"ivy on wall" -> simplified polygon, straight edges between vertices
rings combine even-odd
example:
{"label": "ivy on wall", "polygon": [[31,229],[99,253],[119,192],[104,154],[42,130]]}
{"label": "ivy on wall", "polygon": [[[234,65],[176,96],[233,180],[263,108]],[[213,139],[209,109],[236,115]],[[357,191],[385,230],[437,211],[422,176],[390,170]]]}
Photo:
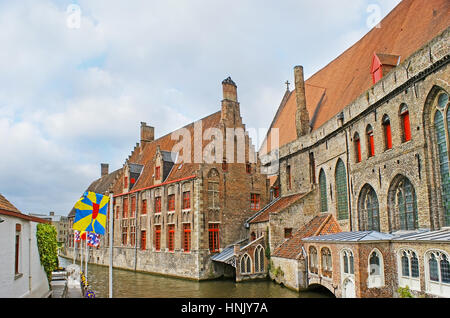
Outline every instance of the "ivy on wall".
{"label": "ivy on wall", "polygon": [[44,269],[47,275],[48,281],[50,284],[52,272],[58,268],[57,243],[57,234],[56,230],[54,226],[49,224],[38,224],[36,234],[38,249],[41,263],[44,267]]}

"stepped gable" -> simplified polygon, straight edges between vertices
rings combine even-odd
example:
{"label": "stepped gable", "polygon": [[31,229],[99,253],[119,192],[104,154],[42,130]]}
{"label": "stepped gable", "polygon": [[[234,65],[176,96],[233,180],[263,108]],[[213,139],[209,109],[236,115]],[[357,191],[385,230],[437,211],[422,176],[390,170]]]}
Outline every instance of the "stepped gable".
{"label": "stepped gable", "polygon": [[[448,28],[450,19],[450,0],[403,0],[380,22],[380,28],[374,28],[347,50],[305,81],[305,88],[307,108],[312,126],[312,130],[317,129],[365,92],[373,85],[370,71],[372,59],[375,53],[383,56],[390,55],[400,56],[400,64],[406,59],[439,34]],[[291,94],[286,104],[281,104],[276,117],[270,128],[280,128],[280,147],[297,139],[295,119],[296,105],[295,94]],[[268,149],[270,149],[270,132],[266,137]],[[261,149],[262,153],[266,146],[263,142]]]}
{"label": "stepped gable", "polygon": [[277,201],[269,203],[269,205],[268,205],[262,209],[256,217],[252,219],[249,223],[259,223],[269,221],[269,214],[272,213],[278,213],[282,211],[290,206],[295,203],[305,195],[305,193],[298,193],[300,194],[296,194],[283,197],[279,198]]}
{"label": "stepped gable", "polygon": [[[161,151],[166,151],[171,152],[176,144],[180,141],[176,140],[172,140],[172,133],[179,131],[177,130],[150,142],[145,143],[141,152],[139,147],[135,148],[127,160],[128,162],[143,165],[143,169],[133,188],[133,191],[143,188],[153,186],[154,184],[153,176],[154,172],[154,160],[158,146]],[[191,138],[191,163],[180,162],[181,157],[179,154],[177,164],[176,162],[168,176],[163,182],[168,182],[195,175],[201,164],[194,162],[194,122],[179,129],[186,129],[189,131]],[[202,136],[206,129],[213,128],[219,128],[221,114],[220,110],[200,120],[202,124]],[[121,194],[123,187],[123,174],[121,173],[113,188],[114,194]],[[202,140],[202,149],[212,141],[209,140]]]}
{"label": "stepped gable", "polygon": [[296,232],[287,240],[274,250],[272,256],[277,257],[292,259],[298,259],[302,254],[303,239],[309,237],[340,233],[341,229],[338,223],[332,214],[322,215],[314,217],[311,221]]}

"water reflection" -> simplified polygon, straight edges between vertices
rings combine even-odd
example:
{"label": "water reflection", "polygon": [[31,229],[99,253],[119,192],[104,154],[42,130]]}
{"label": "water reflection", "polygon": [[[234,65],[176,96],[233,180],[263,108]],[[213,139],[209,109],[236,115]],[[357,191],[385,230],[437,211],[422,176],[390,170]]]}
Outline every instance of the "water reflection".
{"label": "water reflection", "polygon": [[[237,283],[233,280],[229,279],[223,279],[199,282],[130,271],[118,269],[113,269],[113,297],[118,298],[230,298],[296,298],[327,297],[327,295],[317,292],[303,292],[299,293],[283,287],[268,280]],[[103,298],[108,297],[108,267],[88,264],[88,280],[97,297]],[[60,257],[60,266],[64,267],[74,262],[70,259]]]}

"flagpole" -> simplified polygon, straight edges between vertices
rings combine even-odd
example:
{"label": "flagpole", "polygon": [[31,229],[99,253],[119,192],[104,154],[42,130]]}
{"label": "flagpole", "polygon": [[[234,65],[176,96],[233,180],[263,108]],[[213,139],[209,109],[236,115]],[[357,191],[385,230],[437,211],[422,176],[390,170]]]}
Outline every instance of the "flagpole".
{"label": "flagpole", "polygon": [[82,240],[83,242],[81,232],[81,230],[80,233],[80,269],[82,272],[83,268],[83,249]]}
{"label": "flagpole", "polygon": [[87,281],[87,271],[88,255],[89,257],[88,250],[88,237],[87,233],[89,232],[86,232],[85,249],[86,249],[85,266],[85,276]]}
{"label": "flagpole", "polygon": [[75,231],[72,232],[74,232],[73,247],[73,264],[75,264],[76,252],[76,240]]}
{"label": "flagpole", "polygon": [[110,197],[108,209],[109,209],[109,298],[113,298],[113,278],[112,274],[113,266],[113,234],[114,226],[113,222],[114,218],[113,217],[114,210],[113,209],[113,193],[110,193],[109,196]]}

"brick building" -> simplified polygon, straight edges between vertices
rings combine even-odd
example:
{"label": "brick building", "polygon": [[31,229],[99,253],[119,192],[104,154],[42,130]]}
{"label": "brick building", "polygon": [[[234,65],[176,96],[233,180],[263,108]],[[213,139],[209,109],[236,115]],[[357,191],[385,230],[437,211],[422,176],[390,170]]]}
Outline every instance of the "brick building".
{"label": "brick building", "polygon": [[[270,130],[260,150],[263,166],[279,158],[279,167],[269,177],[272,196],[285,200],[296,195],[302,198],[265,217],[263,212],[252,221],[255,227],[263,225],[269,228],[269,245],[272,251],[289,238],[286,232],[299,230],[316,215],[333,214],[344,234],[333,234],[325,258],[325,272],[319,272],[318,281],[327,282],[328,264],[343,264],[342,249],[352,250],[355,263],[355,274],[367,275],[369,252],[376,248],[389,266],[379,284],[371,284],[361,276],[352,292],[350,284],[344,293],[343,282],[337,274],[325,286],[338,296],[354,295],[358,297],[395,296],[397,288],[402,286],[402,273],[398,271],[399,249],[412,248],[407,253],[411,263],[412,251],[417,251],[420,273],[421,287],[416,289],[418,294],[449,297],[448,287],[450,246],[448,237],[450,218],[449,133],[450,114],[448,98],[450,92],[448,63],[449,59],[449,37],[450,3],[445,0],[404,0],[380,22],[380,28],[375,28],[329,64],[305,81],[301,65],[294,68],[295,86],[293,91],[287,90],[270,128],[280,129],[272,141],[274,130]],[[309,239],[305,247],[316,245],[317,255],[324,245],[319,236]],[[422,240],[413,236],[427,232],[430,237],[438,233],[439,238],[431,241]],[[344,239],[357,234],[370,239],[355,242]],[[397,240],[405,234],[411,235],[407,245],[403,245]],[[305,260],[312,257],[306,248]],[[302,287],[297,282],[290,285]],[[427,277],[434,278],[427,283]]]}
{"label": "brick building", "polygon": [[[260,173],[260,164],[241,118],[236,85],[229,77],[222,81],[223,97],[221,110],[162,137],[155,139],[154,129],[142,121],[140,141],[135,147],[122,168],[116,171],[114,176],[107,175],[98,180],[99,188],[91,185],[90,190],[102,193],[113,193],[114,229],[114,266],[124,268],[201,280],[223,275],[225,270],[220,263],[212,263],[210,258],[228,246],[246,237],[248,232],[241,224],[268,202],[267,176]],[[107,248],[91,251],[90,261],[102,264],[109,264]]]}

